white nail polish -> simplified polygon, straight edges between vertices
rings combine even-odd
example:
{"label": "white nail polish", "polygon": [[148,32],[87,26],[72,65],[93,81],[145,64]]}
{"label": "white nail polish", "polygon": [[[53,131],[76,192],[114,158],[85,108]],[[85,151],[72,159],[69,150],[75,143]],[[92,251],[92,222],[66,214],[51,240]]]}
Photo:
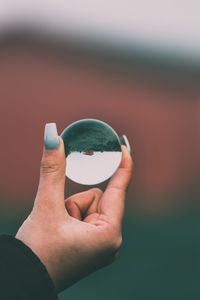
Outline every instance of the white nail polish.
{"label": "white nail polish", "polygon": [[57,131],[56,123],[47,123],[45,126],[44,140],[45,148],[48,149],[54,149],[58,148],[59,144],[59,139]]}
{"label": "white nail polish", "polygon": [[131,149],[130,144],[126,136],[127,135],[124,135],[120,138],[121,144],[126,146],[129,153],[131,153]]}

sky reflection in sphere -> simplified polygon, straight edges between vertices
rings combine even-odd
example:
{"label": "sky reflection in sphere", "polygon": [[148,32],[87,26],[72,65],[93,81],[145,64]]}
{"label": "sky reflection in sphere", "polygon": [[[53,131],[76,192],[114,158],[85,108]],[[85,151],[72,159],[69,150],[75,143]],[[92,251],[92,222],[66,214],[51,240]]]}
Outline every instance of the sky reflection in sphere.
{"label": "sky reflection in sphere", "polygon": [[85,119],[76,122],[67,127],[62,133],[61,136],[64,142],[66,159],[66,176],[76,183],[87,185],[93,185],[98,184],[110,178],[116,171],[120,164],[122,155],[120,142],[118,137],[114,130],[107,124],[101,121],[93,119]]}

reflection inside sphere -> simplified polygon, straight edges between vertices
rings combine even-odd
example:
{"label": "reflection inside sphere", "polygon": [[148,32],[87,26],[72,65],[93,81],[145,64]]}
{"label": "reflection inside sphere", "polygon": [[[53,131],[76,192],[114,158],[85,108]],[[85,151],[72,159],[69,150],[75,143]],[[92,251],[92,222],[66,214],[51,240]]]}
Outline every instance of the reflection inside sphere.
{"label": "reflection inside sphere", "polygon": [[73,181],[81,184],[90,185],[98,184],[106,180],[112,176],[120,165],[122,155],[120,142],[118,137],[114,130],[107,124],[101,121],[93,119],[86,119],[75,122],[66,128],[61,135],[65,145],[66,165],[66,176]]}

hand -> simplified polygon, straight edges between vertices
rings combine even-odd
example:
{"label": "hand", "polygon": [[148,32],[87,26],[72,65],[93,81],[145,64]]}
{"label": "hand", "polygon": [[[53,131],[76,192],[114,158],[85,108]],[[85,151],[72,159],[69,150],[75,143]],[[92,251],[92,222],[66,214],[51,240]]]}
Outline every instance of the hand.
{"label": "hand", "polygon": [[22,225],[15,237],[20,240],[30,247],[43,263],[52,279],[57,290],[59,292],[66,288],[90,273],[114,261],[122,242],[121,231],[121,226],[124,209],[125,194],[132,172],[132,160],[130,155],[125,146],[122,146],[123,157],[120,167],[110,181],[104,193],[96,187],[85,192],[74,195],[64,200],[65,173],[66,163],[63,140],[59,136],[59,145],[57,149],[50,150],[44,149],[41,163],[40,180],[38,189],[33,209],[31,213]]}

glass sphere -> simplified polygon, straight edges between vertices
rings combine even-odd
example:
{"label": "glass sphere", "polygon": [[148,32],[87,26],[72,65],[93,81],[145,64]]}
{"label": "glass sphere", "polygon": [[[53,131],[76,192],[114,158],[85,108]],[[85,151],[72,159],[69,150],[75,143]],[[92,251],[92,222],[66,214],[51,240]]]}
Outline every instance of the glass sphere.
{"label": "glass sphere", "polygon": [[83,119],[71,124],[62,132],[61,136],[64,142],[66,159],[66,176],[74,182],[85,185],[93,185],[98,184],[110,178],[115,173],[119,166],[122,158],[121,146],[119,138],[115,131],[107,123],[94,119]]}

